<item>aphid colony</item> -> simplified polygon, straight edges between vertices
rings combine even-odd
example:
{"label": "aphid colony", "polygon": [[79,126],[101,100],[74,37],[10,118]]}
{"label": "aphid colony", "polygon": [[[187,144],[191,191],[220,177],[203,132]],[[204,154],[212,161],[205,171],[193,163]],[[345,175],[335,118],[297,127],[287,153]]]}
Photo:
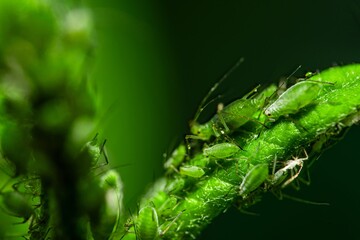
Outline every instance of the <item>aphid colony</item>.
{"label": "aphid colony", "polygon": [[[243,150],[243,145],[256,138],[266,129],[277,123],[282,119],[293,122],[300,132],[307,130],[291,119],[291,115],[301,113],[303,109],[317,104],[317,100],[323,91],[331,90],[333,83],[316,80],[312,80],[313,73],[307,73],[304,78],[288,88],[285,88],[288,78],[278,86],[271,85],[258,93],[259,85],[242,98],[235,101],[226,106],[219,104],[217,112],[210,120],[202,124],[197,121],[201,111],[210,95],[224,78],[214,86],[204,99],[195,116],[194,120],[190,122],[190,135],[185,136],[185,143],[181,143],[167,160],[164,165],[167,174],[175,177],[181,175],[193,179],[198,179],[210,174],[216,166],[221,167],[227,161],[239,160],[238,156]],[[304,148],[305,153],[303,157],[297,156],[290,160],[282,159],[283,161],[273,160],[274,164],[271,171],[271,164],[253,164],[249,161],[249,169],[239,185],[239,196],[244,198],[260,186],[266,186],[266,189],[286,187],[297,178],[303,167],[303,161],[309,158]]]}
{"label": "aphid colony", "polygon": [[[202,124],[197,121],[200,114],[210,94],[206,96],[199,108],[194,120],[190,124],[190,135],[185,136],[185,142],[180,144],[165,161],[164,166],[167,176],[172,181],[157,181],[144,197],[145,201],[140,203],[138,209],[131,219],[125,225],[126,229],[121,239],[137,239],[148,240],[161,239],[171,229],[177,229],[182,227],[178,220],[187,210],[177,210],[181,198],[186,196],[185,192],[193,186],[195,182],[204,178],[217,168],[221,168],[229,161],[239,161],[238,155],[245,151],[242,147],[250,141],[257,138],[266,128],[270,127],[289,115],[297,113],[314,102],[326,84],[319,82],[306,80],[299,82],[287,89],[283,89],[282,85],[278,87],[272,85],[264,89],[258,94],[259,85],[242,98],[235,101],[226,106],[219,104],[217,113],[208,121]],[[248,161],[248,170],[237,187],[237,191],[240,198],[249,203],[257,190],[266,191],[274,189],[281,189],[292,183],[299,175],[308,156],[306,151],[299,151],[297,156],[290,159],[279,159],[274,158],[272,167],[264,163],[258,164]],[[217,88],[219,82],[212,88],[211,93]],[[282,92],[278,91],[282,87]]]}

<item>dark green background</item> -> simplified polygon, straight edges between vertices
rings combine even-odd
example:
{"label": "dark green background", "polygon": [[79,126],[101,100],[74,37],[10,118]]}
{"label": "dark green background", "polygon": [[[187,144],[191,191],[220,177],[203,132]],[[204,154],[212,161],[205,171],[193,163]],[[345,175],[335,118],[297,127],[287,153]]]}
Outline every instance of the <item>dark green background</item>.
{"label": "dark green background", "polygon": [[[100,115],[104,117],[99,130],[108,140],[107,148],[112,166],[130,162],[130,166],[119,168],[125,187],[125,198],[127,206],[133,206],[140,195],[148,185],[162,173],[163,153],[172,150],[188,130],[188,122],[193,116],[200,101],[211,87],[239,57],[245,57],[245,62],[220,88],[217,93],[225,94],[225,102],[240,96],[259,83],[269,83],[289,74],[299,65],[304,66],[296,74],[299,78],[306,72],[360,61],[360,4],[356,0],[338,1],[176,1],[136,1],[86,0],[94,13],[97,38],[97,54],[91,77],[98,87],[98,93],[102,97]],[[290,193],[303,199],[331,203],[329,207],[307,205],[286,200],[280,201],[270,194],[264,196],[264,201],[249,210],[262,214],[259,218],[242,214],[233,209],[218,218],[204,233],[201,239],[341,239],[358,239],[360,235],[360,204],[359,173],[360,165],[358,152],[360,127],[353,127],[345,139],[324,154],[311,170],[312,183],[309,187],[303,186],[300,192]],[[215,111],[215,105],[209,107],[202,120]]]}

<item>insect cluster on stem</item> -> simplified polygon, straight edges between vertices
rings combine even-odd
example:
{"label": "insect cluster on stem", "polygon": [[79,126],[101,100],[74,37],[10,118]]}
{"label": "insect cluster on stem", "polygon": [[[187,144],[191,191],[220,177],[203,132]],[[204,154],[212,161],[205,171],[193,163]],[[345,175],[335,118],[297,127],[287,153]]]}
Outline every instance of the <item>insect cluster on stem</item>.
{"label": "insect cluster on stem", "polygon": [[[271,85],[258,92],[260,85],[256,87],[243,97],[225,106],[220,103],[216,114],[207,122],[201,124],[197,121],[200,114],[207,105],[206,103],[211,94],[216,90],[219,85],[244,59],[240,59],[235,66],[228,71],[214,86],[205,97],[199,107],[194,119],[190,123],[190,135],[185,136],[186,141],[178,146],[164,164],[167,175],[177,178],[184,176],[190,179],[199,179],[205,177],[213,171],[213,166],[221,166],[224,160],[234,160],[239,161],[237,155],[243,151],[242,145],[247,143],[248,139],[255,139],[266,129],[277,123],[279,119],[290,119],[302,131],[307,131],[290,116],[300,113],[304,109],[317,104],[317,100],[323,92],[329,91],[334,84],[320,80],[313,80],[314,73],[308,72],[303,79],[299,79],[294,85],[286,88],[289,79],[296,71],[278,86]],[[291,160],[281,161],[283,167],[271,173],[267,164],[252,165],[239,186],[239,196],[245,197],[260,186],[266,183],[268,189],[280,185],[284,187],[290,184],[300,174],[305,158],[298,157]]]}

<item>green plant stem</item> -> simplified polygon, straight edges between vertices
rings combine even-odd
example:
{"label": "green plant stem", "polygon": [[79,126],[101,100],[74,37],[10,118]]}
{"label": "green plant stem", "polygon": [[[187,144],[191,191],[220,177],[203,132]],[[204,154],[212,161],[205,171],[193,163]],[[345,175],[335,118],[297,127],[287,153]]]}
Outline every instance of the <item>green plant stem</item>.
{"label": "green plant stem", "polygon": [[[170,229],[164,234],[163,239],[183,239],[196,238],[207,225],[217,216],[228,209],[237,200],[240,208],[252,203],[253,199],[265,191],[270,190],[263,187],[243,199],[238,196],[240,183],[252,165],[264,163],[271,166],[275,158],[283,160],[291,159],[292,155],[297,156],[305,150],[311,154],[317,154],[311,151],[313,146],[318,141],[320,136],[331,135],[333,139],[341,130],[346,128],[342,121],[352,114],[358,113],[360,104],[360,65],[348,65],[350,66],[331,68],[312,78],[314,80],[320,80],[335,83],[334,87],[330,87],[319,96],[312,105],[290,118],[283,118],[273,124],[270,128],[263,131],[258,138],[248,137],[243,149],[234,157],[235,161],[224,162],[211,174],[194,181],[194,186],[179,198],[178,204],[173,210],[170,220],[165,218],[158,220],[165,226],[171,225]],[[165,193],[169,197],[174,194],[167,191],[165,187],[150,190],[150,194],[146,195],[142,202],[154,202],[156,209],[159,196]],[[168,177],[159,181],[165,181],[162,186],[170,186],[175,178]],[[176,217],[175,221],[170,223]]]}

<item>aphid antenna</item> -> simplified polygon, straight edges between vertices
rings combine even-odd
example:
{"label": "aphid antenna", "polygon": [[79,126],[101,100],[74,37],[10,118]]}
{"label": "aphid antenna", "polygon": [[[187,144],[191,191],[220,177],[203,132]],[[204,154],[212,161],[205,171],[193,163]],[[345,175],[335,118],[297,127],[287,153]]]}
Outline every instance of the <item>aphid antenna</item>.
{"label": "aphid antenna", "polygon": [[[95,178],[100,176],[104,174],[110,170],[119,169],[124,168],[122,167],[127,167],[133,165],[130,163],[123,163],[125,164],[120,164],[112,167],[108,169],[105,169],[101,171],[97,171],[95,175],[93,175]],[[99,166],[97,169],[100,168]]]}
{"label": "aphid antenna", "polygon": [[293,118],[289,115],[283,115],[290,120],[297,128],[300,128],[304,130],[304,131],[309,133],[309,132],[305,127],[300,124],[298,120]]}
{"label": "aphid antenna", "polygon": [[224,133],[223,135],[226,141],[227,141],[234,144],[242,150],[245,151],[247,150],[245,150],[241,147],[239,143],[238,143],[232,138],[226,134]]}
{"label": "aphid antenna", "polygon": [[304,81],[311,82],[325,84],[334,85],[337,83],[335,82],[331,82],[323,81],[313,80],[306,78],[300,78],[302,79],[298,79],[297,82],[302,82]]}
{"label": "aphid antenna", "polygon": [[[300,65],[287,77],[286,78],[279,86],[278,88],[280,88],[285,84],[286,84],[291,77],[295,75],[294,74],[303,66],[301,65]],[[274,91],[274,93],[270,95],[269,99],[273,99],[272,98],[274,95],[275,93],[276,95],[277,91]]]}
{"label": "aphid antenna", "polygon": [[[106,152],[105,145],[107,141],[107,139],[104,139],[103,143],[101,144],[100,151],[100,155],[103,155],[105,160],[105,163],[101,164],[100,168],[102,166],[108,165],[109,161],[108,162],[108,157]],[[98,158],[97,161],[99,160]]]}
{"label": "aphid antenna", "polygon": [[246,215],[256,217],[258,217],[262,215],[259,213],[249,211],[245,210],[242,208],[238,208],[239,212]]}
{"label": "aphid antenna", "polygon": [[281,193],[282,195],[282,197],[298,202],[306,204],[321,206],[330,206],[330,203],[322,202],[316,202],[302,199],[297,197],[291,196],[287,194]]}
{"label": "aphid antenna", "polygon": [[[224,107],[224,104],[223,103],[219,103],[217,107],[217,114],[221,122],[225,129],[225,131],[224,133],[222,129],[221,132],[223,134],[225,134],[225,132],[229,132],[230,130],[227,125],[222,115],[222,113],[221,113]],[[215,124],[214,123],[213,128],[216,128]]]}
{"label": "aphid antenna", "polygon": [[99,136],[99,133],[97,132],[91,141],[92,142],[96,144],[98,136]]}
{"label": "aphid antenna", "polygon": [[206,104],[207,101],[213,92],[218,88],[220,84],[230,76],[244,61],[244,58],[242,57],[221,77],[219,81],[217,81],[206,95],[202,100],[200,104],[194,117],[193,123],[194,121],[195,123],[198,119],[200,115],[203,110],[208,104]]}
{"label": "aphid antenna", "polygon": [[257,93],[259,88],[261,87],[261,84],[258,84],[257,86],[248,93],[241,98],[244,99],[250,99],[254,97],[254,95],[255,97]]}

